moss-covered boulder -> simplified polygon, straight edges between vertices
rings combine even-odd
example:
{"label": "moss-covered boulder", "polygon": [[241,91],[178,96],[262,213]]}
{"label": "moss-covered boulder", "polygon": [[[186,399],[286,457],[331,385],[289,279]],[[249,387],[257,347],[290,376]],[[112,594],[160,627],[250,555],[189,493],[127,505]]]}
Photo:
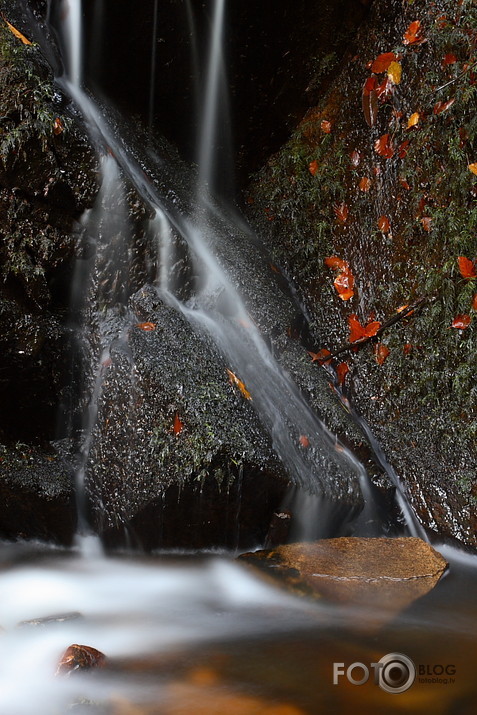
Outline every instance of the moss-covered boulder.
{"label": "moss-covered boulder", "polygon": [[[476,449],[476,281],[472,268],[466,277],[459,268],[459,256],[474,261],[477,253],[476,100],[477,94],[475,45],[476,7],[471,1],[389,3],[375,0],[369,15],[343,57],[342,68],[319,104],[309,110],[288,142],[254,179],[248,197],[250,214],[273,253],[275,261],[289,272],[300,288],[316,331],[316,348],[337,349],[348,342],[350,315],[355,314],[364,325],[371,319],[384,323],[404,305],[425,298],[424,308],[401,320],[357,351],[348,350],[339,356],[351,367],[346,387],[374,432],[392,466],[404,482],[412,504],[423,525],[476,547],[477,462]],[[355,279],[354,296],[344,302],[333,286],[334,272],[324,264],[324,258],[335,255],[348,262]],[[453,321],[463,315],[465,323]]]}

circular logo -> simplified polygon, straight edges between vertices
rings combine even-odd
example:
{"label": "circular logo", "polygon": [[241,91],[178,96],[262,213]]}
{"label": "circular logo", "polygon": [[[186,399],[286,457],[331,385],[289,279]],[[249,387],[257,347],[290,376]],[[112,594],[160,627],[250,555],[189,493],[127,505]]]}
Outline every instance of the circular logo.
{"label": "circular logo", "polygon": [[378,662],[382,664],[379,670],[378,683],[381,688],[387,692],[392,693],[402,693],[409,689],[414,682],[416,675],[416,669],[412,660],[406,655],[399,653],[389,653],[382,657]]}

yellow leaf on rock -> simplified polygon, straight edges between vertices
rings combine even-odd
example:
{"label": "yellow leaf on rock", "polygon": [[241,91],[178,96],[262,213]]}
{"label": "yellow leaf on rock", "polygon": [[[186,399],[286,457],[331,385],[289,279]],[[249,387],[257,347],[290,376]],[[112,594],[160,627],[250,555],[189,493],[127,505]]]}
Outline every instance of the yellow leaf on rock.
{"label": "yellow leaf on rock", "polygon": [[18,30],[4,18],[4,20],[8,28],[13,35],[23,42],[23,44],[28,45],[32,45],[32,42],[29,40]]}
{"label": "yellow leaf on rock", "polygon": [[251,393],[247,389],[243,381],[238,378],[232,371],[226,368],[231,384],[236,386],[242,394],[246,399],[251,400],[252,398]]}
{"label": "yellow leaf on rock", "polygon": [[402,68],[400,63],[394,61],[390,63],[390,64],[387,70],[387,75],[389,79],[392,83],[398,85],[401,81]]}

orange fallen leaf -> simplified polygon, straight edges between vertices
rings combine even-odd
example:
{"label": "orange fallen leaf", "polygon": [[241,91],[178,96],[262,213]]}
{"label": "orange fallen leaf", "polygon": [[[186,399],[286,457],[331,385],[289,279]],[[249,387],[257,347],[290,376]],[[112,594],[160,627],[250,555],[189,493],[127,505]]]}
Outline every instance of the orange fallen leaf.
{"label": "orange fallen leaf", "polygon": [[404,355],[409,355],[411,352],[413,347],[411,343],[406,343],[403,347],[403,351]]}
{"label": "orange fallen leaf", "polygon": [[318,361],[321,364],[325,364],[329,362],[329,357],[332,353],[328,350],[324,348],[315,353],[309,350],[308,353],[312,358],[312,362]]}
{"label": "orange fallen leaf", "polygon": [[403,43],[406,45],[410,45],[419,44],[425,41],[425,39],[422,35],[422,31],[421,22],[417,20],[410,23],[403,36]]}
{"label": "orange fallen leaf", "polygon": [[386,71],[392,63],[396,61],[397,57],[394,52],[389,52],[378,55],[371,65],[371,71],[378,74]]}
{"label": "orange fallen leaf", "polygon": [[420,120],[420,116],[419,112],[414,112],[409,118],[408,122],[407,123],[407,129],[417,126]]}
{"label": "orange fallen leaf", "polygon": [[140,323],[136,324],[136,327],[144,331],[154,331],[156,328],[156,324],[151,322],[142,322],[144,323]]}
{"label": "orange fallen leaf", "polygon": [[446,101],[442,101],[438,102],[434,105],[433,112],[436,115],[441,113],[445,111],[451,107],[455,101],[455,97]]}
{"label": "orange fallen leaf", "polygon": [[374,147],[375,151],[380,155],[386,158],[392,158],[394,155],[394,149],[391,142],[390,137],[388,133],[383,135],[375,142]]}
{"label": "orange fallen leaf", "polygon": [[452,53],[447,53],[443,58],[442,62],[443,66],[445,66],[453,64],[457,62],[456,54]]}
{"label": "orange fallen leaf", "polygon": [[360,164],[361,158],[359,151],[355,150],[353,150],[350,154],[350,160],[352,165],[356,167]]}
{"label": "orange fallen leaf", "polygon": [[458,329],[467,329],[471,322],[471,316],[467,314],[460,314],[455,316],[453,321],[450,327]]}
{"label": "orange fallen leaf", "polygon": [[252,398],[251,393],[247,389],[243,381],[238,378],[232,371],[226,368],[229,378],[231,384],[236,386],[247,400],[251,400]]}
{"label": "orange fallen leaf", "polygon": [[61,119],[62,118],[56,117],[53,123],[53,132],[56,136],[57,135],[61,134],[64,130],[64,125]]}
{"label": "orange fallen leaf", "polygon": [[386,76],[380,84],[376,86],[375,90],[377,98],[383,102],[387,100],[391,96],[393,83],[388,75]]}
{"label": "orange fallen leaf", "polygon": [[459,256],[457,260],[460,272],[463,278],[468,279],[472,279],[477,278],[477,272],[476,267],[473,261],[464,256]]}
{"label": "orange fallen leaf", "polygon": [[299,438],[299,442],[302,447],[307,448],[310,446],[310,442],[308,437],[305,435],[300,435]]}
{"label": "orange fallen leaf", "polygon": [[398,156],[401,159],[405,158],[407,154],[410,143],[410,140],[404,140],[399,146],[397,150]]}
{"label": "orange fallen leaf", "polygon": [[340,385],[344,385],[346,376],[347,375],[349,371],[349,367],[347,363],[346,362],[342,362],[337,365],[336,370],[337,377],[339,386]]}
{"label": "orange fallen leaf", "polygon": [[324,262],[327,267],[338,270],[346,269],[349,265],[347,261],[336,256],[325,257]]}
{"label": "orange fallen leaf", "polygon": [[474,174],[477,175],[477,163],[472,163],[468,165],[468,169]]}
{"label": "orange fallen leaf", "polygon": [[321,130],[325,133],[331,133],[332,127],[332,125],[330,121],[328,120],[322,120],[320,126]]}
{"label": "orange fallen leaf", "polygon": [[348,262],[336,256],[334,256],[325,258],[325,265],[339,271],[339,273],[334,281],[334,286],[341,299],[345,301],[350,299],[354,294],[353,288],[354,286],[354,277],[349,266]]}
{"label": "orange fallen leaf", "polygon": [[371,179],[367,177],[362,177],[359,182],[359,189],[364,192],[368,192],[371,187],[372,183]]}
{"label": "orange fallen leaf", "polygon": [[473,297],[472,304],[472,309],[477,311],[477,295],[476,293]]}
{"label": "orange fallen leaf", "polygon": [[314,176],[315,176],[318,170],[319,166],[317,161],[313,159],[312,163],[311,161],[308,168],[310,173]]}
{"label": "orange fallen leaf", "polygon": [[184,424],[177,413],[176,413],[174,417],[173,426],[173,432],[176,436],[177,435],[183,430],[184,426]]}
{"label": "orange fallen leaf", "polygon": [[346,289],[342,290],[339,290],[338,293],[340,298],[344,301],[346,301],[350,299],[354,296],[354,291],[351,289]]}
{"label": "orange fallen leaf", "polygon": [[432,229],[432,221],[431,217],[426,216],[421,218],[421,223],[423,227],[423,228],[426,232],[430,232]]}
{"label": "orange fallen leaf", "polygon": [[411,189],[411,187],[408,182],[404,177],[399,177],[399,181],[401,185],[404,189],[409,190]]}
{"label": "orange fallen leaf", "polygon": [[356,314],[351,314],[348,318],[348,323],[350,330],[349,342],[356,342],[365,338],[373,337],[378,331],[381,326],[381,323],[377,321],[370,321],[367,325],[363,326],[360,322]]}
{"label": "orange fallen leaf", "polygon": [[387,69],[387,76],[390,82],[395,85],[400,84],[401,80],[402,72],[402,68],[399,62],[394,61],[390,63]]}
{"label": "orange fallen leaf", "polygon": [[346,203],[342,203],[333,207],[334,212],[339,222],[345,224],[348,217],[349,209]]}
{"label": "orange fallen leaf", "polygon": [[376,91],[376,77],[370,77],[365,82],[362,93],[362,108],[365,120],[369,127],[373,127],[376,122],[378,109],[378,99]]}
{"label": "orange fallen leaf", "polygon": [[386,216],[382,215],[384,216],[380,216],[377,222],[379,228],[382,233],[388,233],[390,230],[390,224],[389,220]]}
{"label": "orange fallen leaf", "polygon": [[338,274],[334,282],[334,286],[340,298],[344,301],[348,300],[354,296],[354,277],[352,274],[350,268]]}
{"label": "orange fallen leaf", "polygon": [[375,347],[375,356],[376,360],[379,365],[383,365],[390,353],[389,349],[386,345],[382,343],[378,343]]}
{"label": "orange fallen leaf", "polygon": [[24,44],[27,45],[32,45],[32,42],[27,38],[16,28],[11,24],[2,16],[8,28],[12,34]]}

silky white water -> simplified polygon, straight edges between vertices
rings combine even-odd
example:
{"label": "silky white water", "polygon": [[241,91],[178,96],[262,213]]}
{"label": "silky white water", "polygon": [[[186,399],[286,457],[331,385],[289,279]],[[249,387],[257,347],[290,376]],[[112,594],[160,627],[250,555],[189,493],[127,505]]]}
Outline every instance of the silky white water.
{"label": "silky white water", "polygon": [[[314,609],[306,603],[274,590],[250,575],[244,568],[217,557],[205,557],[193,563],[131,560],[93,556],[87,558],[37,555],[35,563],[17,564],[14,568],[3,570],[2,562],[12,547],[0,547],[1,590],[0,623],[3,629],[0,633],[0,711],[3,715],[48,715],[60,712],[81,695],[99,701],[121,695],[137,700],[145,696],[140,679],[135,682],[111,674],[100,680],[92,678],[86,684],[80,679],[55,676],[59,659],[68,646],[74,643],[92,646],[106,654],[112,660],[139,655],[168,653],[201,643],[240,638],[288,628],[304,628],[309,622]],[[35,625],[21,622],[64,615],[65,620]]]}

